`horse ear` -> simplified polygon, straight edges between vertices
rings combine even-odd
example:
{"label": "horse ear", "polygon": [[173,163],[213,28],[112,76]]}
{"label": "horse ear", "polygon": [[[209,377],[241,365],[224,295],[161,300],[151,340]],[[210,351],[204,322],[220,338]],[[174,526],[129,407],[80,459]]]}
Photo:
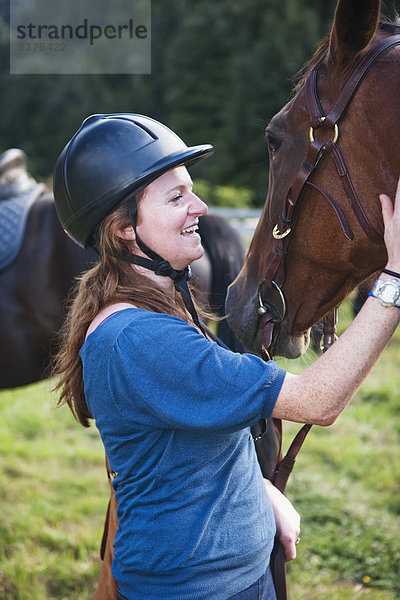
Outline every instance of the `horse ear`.
{"label": "horse ear", "polygon": [[356,56],[361,51],[368,46],[374,35],[379,21],[381,4],[380,0],[339,0],[336,7],[334,21],[330,37],[329,50],[327,58],[328,64],[336,70],[345,68]]}

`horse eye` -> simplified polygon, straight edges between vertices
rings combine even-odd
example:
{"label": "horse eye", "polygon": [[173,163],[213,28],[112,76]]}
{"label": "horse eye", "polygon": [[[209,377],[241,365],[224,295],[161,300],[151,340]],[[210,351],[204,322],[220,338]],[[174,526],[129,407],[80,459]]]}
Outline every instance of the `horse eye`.
{"label": "horse eye", "polygon": [[274,158],[276,155],[281,143],[280,140],[277,139],[273,137],[269,134],[266,136],[268,148],[271,158]]}

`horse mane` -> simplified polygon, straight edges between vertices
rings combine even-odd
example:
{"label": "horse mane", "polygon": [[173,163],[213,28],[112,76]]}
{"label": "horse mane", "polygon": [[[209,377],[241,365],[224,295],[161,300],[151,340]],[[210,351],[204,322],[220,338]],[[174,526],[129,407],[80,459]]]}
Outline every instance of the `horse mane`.
{"label": "horse mane", "polygon": [[[320,41],[314,54],[303,66],[294,77],[295,84],[292,91],[293,96],[297,95],[303,87],[307,78],[314,68],[324,63],[328,53],[330,39],[330,35],[328,32]],[[394,18],[389,18],[388,16],[382,15],[379,22],[378,30],[387,31],[392,35],[400,34],[400,16],[396,12]],[[351,70],[356,59],[347,65],[345,70],[340,74],[345,78]]]}

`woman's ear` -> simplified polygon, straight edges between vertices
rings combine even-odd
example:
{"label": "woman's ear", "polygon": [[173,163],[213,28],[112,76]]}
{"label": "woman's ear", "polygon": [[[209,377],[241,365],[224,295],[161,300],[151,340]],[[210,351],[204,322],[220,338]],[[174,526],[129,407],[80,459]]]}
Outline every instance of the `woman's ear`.
{"label": "woman's ear", "polygon": [[136,236],[134,230],[132,226],[129,226],[125,228],[116,232],[117,237],[121,238],[122,239],[130,241],[134,241],[136,240]]}

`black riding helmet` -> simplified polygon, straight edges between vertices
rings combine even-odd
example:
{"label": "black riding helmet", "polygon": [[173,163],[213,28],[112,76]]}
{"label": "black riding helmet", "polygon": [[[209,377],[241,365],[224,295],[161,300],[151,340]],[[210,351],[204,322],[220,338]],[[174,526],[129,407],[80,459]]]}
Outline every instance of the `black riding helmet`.
{"label": "black riding helmet", "polygon": [[[126,200],[131,222],[136,233],[137,194],[166,171],[178,165],[189,166],[213,153],[213,147],[209,144],[189,147],[170,129],[153,119],[142,115],[121,113],[117,114],[99,114],[88,117],[60,154],[55,168],[53,189],[57,214],[66,232],[76,243],[85,248],[96,247],[98,241],[96,235],[99,225],[105,217]],[[131,254],[114,256],[120,259],[149,268],[157,273],[173,279],[196,323],[198,319],[185,281],[190,277],[190,270],[175,271],[169,263],[144,244],[136,234],[138,246],[150,259]]]}
{"label": "black riding helmet", "polygon": [[204,145],[189,147],[174,133],[167,127],[151,118],[135,114],[99,114],[88,117],[63,150],[57,162],[54,175],[54,194],[57,212],[64,229],[76,243],[87,248],[95,246],[95,231],[103,219],[119,205],[135,195],[167,170],[179,165],[188,166],[213,153],[212,145]]}

